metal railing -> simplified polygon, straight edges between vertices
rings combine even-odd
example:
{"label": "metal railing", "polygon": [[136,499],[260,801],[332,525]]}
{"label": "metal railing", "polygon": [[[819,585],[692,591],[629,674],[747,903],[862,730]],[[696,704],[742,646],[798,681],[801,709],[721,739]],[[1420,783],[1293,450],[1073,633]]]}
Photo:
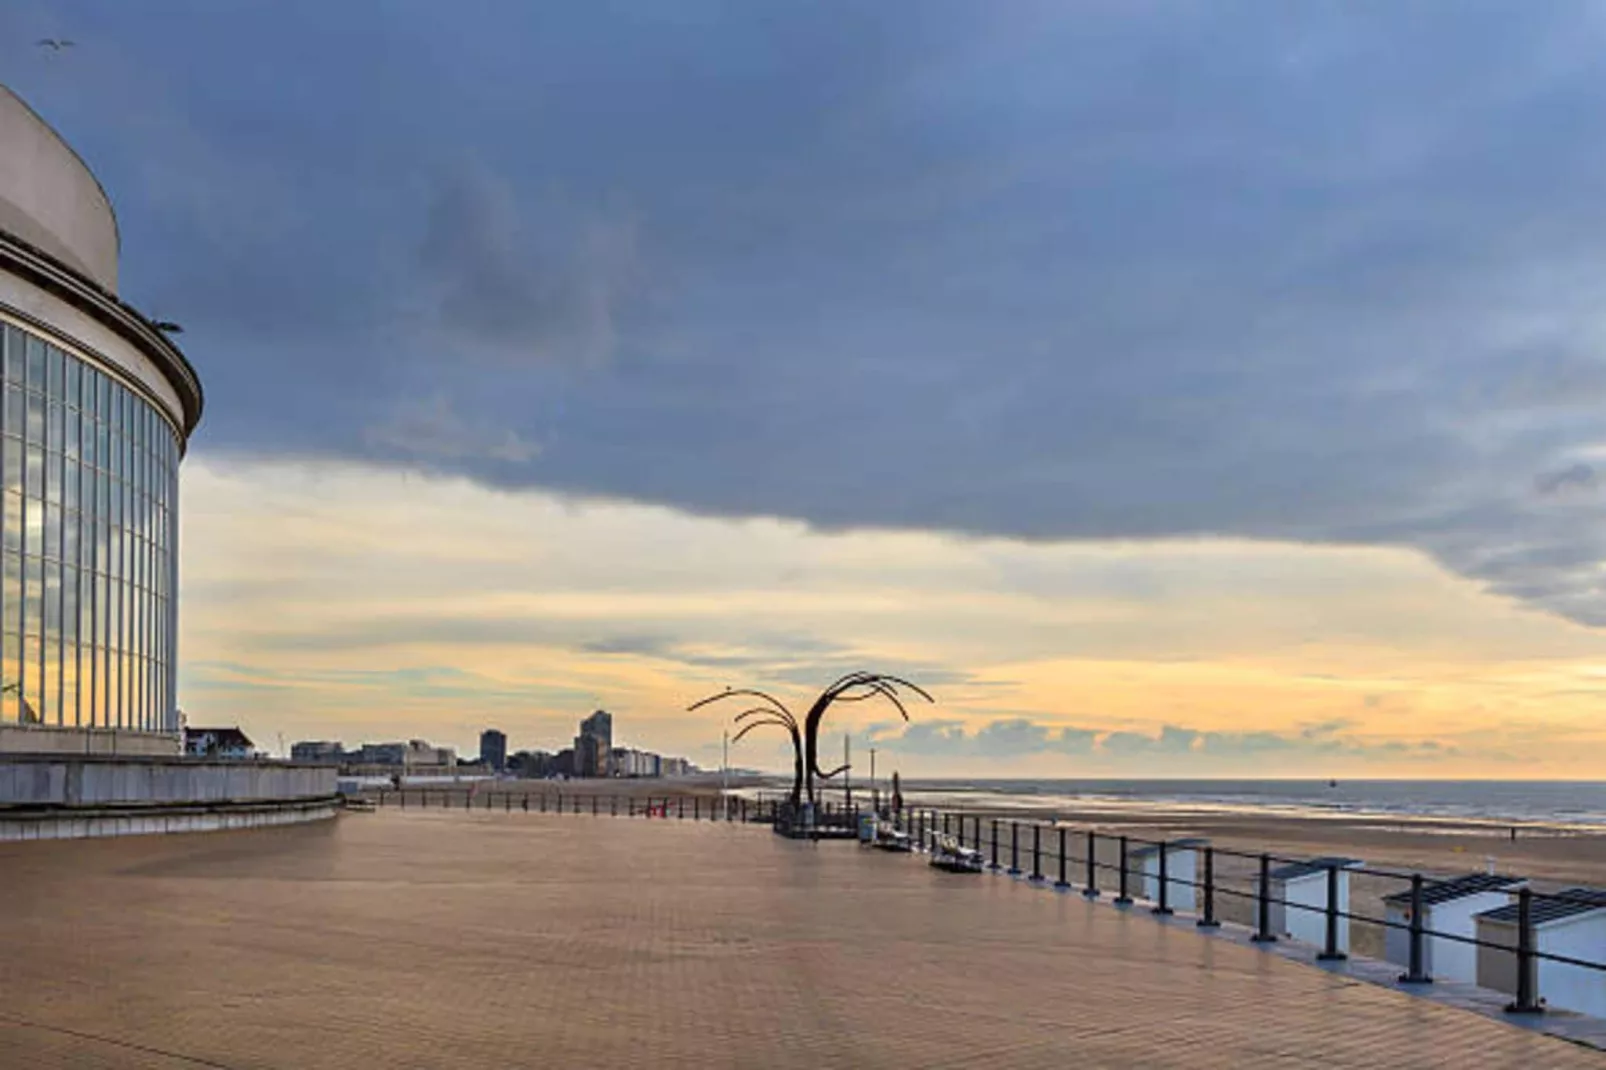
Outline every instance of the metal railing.
{"label": "metal railing", "polygon": [[[1115,906],[1134,906],[1132,875],[1154,894],[1145,897],[1153,914],[1164,918],[1176,912],[1175,890],[1187,887],[1196,899],[1195,925],[1203,930],[1222,926],[1221,903],[1242,906],[1251,941],[1270,945],[1289,933],[1274,931],[1273,910],[1321,915],[1318,960],[1341,961],[1347,953],[1341,930],[1351,922],[1406,934],[1401,985],[1431,984],[1428,956],[1430,940],[1487,949],[1511,957],[1492,971],[1509,976],[1513,999],[1506,1009],[1515,1014],[1542,1013],[1541,964],[1591,971],[1606,985],[1606,962],[1584,959],[1540,947],[1535,911],[1544,904],[1606,910],[1606,898],[1537,891],[1513,878],[1510,887],[1487,889],[1509,895],[1515,908],[1511,944],[1428,927],[1424,921],[1430,892],[1441,879],[1427,873],[1258,853],[1206,844],[1112,834],[1053,821],[1008,820],[983,812],[915,806],[890,815],[890,821],[924,852],[938,830],[983,853],[989,870],[1048,884],[1046,865],[1056,873],[1052,888],[1074,890],[1073,873],[1081,873],[1081,894],[1092,900],[1102,895],[1101,879],[1114,871]],[[778,799],[682,794],[661,796],[590,792],[502,792],[413,787],[368,793],[381,807],[474,809],[617,817],[779,824],[788,814]],[[1342,907],[1345,875],[1370,877],[1400,883],[1404,919]],[[1302,866],[1306,875],[1325,874],[1325,889],[1320,904],[1271,893],[1278,879],[1274,866]],[[856,828],[865,811],[860,806],[822,802],[814,814],[821,827]],[[1235,862],[1253,873],[1246,888],[1221,874],[1220,860]],[[1183,876],[1173,865],[1180,851],[1195,852],[1199,862],[1194,876]],[[1022,869],[1023,831],[1029,837],[1030,873]],[[1135,849],[1154,861],[1153,871],[1134,862]]]}
{"label": "metal railing", "polygon": [[[1052,887],[1073,890],[1070,874],[1080,868],[1083,895],[1091,899],[1101,896],[1100,876],[1115,871],[1116,906],[1132,907],[1134,874],[1147,889],[1151,912],[1162,917],[1175,913],[1174,890],[1192,889],[1198,902],[1195,925],[1203,930],[1221,927],[1220,900],[1246,907],[1251,941],[1270,944],[1289,933],[1274,931],[1273,909],[1321,916],[1318,961],[1344,960],[1347,941],[1340,936],[1344,921],[1370,926],[1405,934],[1403,986],[1432,983],[1427,964],[1430,940],[1492,950],[1510,959],[1490,972],[1509,976],[1512,1000],[1506,1009],[1515,1015],[1543,1012],[1541,964],[1591,971],[1606,985],[1606,963],[1541,948],[1537,935],[1536,912],[1542,904],[1606,911],[1606,896],[1537,891],[1514,877],[1508,886],[1483,889],[1509,896],[1514,915],[1512,943],[1428,927],[1424,921],[1429,892],[1443,879],[1421,871],[1379,868],[1333,860],[1318,864],[1312,860],[1191,843],[1106,833],[1053,821],[1009,820],[978,813],[918,808],[908,818],[915,827],[953,816],[962,830],[968,817],[976,833],[972,845],[989,853],[991,870],[1000,871],[1000,844],[1008,853],[1008,874],[1044,883],[1044,858],[1059,875]],[[1403,919],[1342,906],[1341,882],[1349,875],[1399,882]],[[1307,875],[1323,875],[1326,887],[1319,903],[1273,894],[1278,866],[1300,866]],[[1246,889],[1222,878],[1217,861],[1224,859],[1244,864],[1253,872]],[[1193,877],[1175,872],[1172,863],[1181,851],[1194,852],[1200,863]],[[1023,833],[1031,836],[1031,872],[1024,875],[1019,860]],[[1134,864],[1134,849],[1153,859],[1153,870]],[[986,843],[980,839],[984,816],[989,832]]]}

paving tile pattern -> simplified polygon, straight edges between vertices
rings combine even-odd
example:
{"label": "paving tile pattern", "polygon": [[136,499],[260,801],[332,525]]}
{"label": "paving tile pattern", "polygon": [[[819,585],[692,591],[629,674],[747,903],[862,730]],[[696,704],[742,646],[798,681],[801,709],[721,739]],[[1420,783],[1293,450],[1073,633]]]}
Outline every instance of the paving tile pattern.
{"label": "paving tile pattern", "polygon": [[1499,1067],[1606,1067],[1602,1053],[1133,914],[1007,879],[940,874],[917,860],[840,843],[808,845],[735,825],[523,814],[383,811],[316,825],[233,833],[0,847],[0,1067],[276,1068],[595,1067]]}

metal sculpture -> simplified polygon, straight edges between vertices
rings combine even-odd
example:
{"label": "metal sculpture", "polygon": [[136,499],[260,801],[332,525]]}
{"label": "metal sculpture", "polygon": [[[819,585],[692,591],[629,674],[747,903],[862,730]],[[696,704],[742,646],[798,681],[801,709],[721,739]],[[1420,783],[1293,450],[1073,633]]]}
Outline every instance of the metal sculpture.
{"label": "metal sculpture", "polygon": [[736,715],[735,722],[743,725],[734,740],[739,740],[755,727],[774,726],[785,728],[790,734],[794,749],[794,779],[790,800],[794,808],[800,805],[805,795],[811,804],[815,801],[815,780],[829,780],[846,771],[847,765],[828,771],[820,769],[818,762],[818,733],[827,708],[838,702],[855,702],[881,697],[891,702],[906,722],[910,719],[899,688],[905,688],[929,702],[935,702],[931,695],[913,683],[895,676],[860,671],[844,675],[820,693],[801,723],[780,700],[764,692],[752,689],[728,689],[690,705],[689,711],[736,696],[758,698],[764,705],[751,707]]}

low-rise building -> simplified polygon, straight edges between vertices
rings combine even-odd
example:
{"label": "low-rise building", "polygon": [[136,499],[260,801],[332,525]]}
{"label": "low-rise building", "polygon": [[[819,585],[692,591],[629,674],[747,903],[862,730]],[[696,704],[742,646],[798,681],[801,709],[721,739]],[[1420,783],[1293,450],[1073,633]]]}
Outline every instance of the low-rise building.
{"label": "low-rise building", "polygon": [[[1534,895],[1529,907],[1534,950],[1587,962],[1602,962],[1606,957],[1606,891],[1576,886],[1555,893],[1555,897]],[[1476,981],[1478,986],[1512,994],[1517,993],[1518,968],[1517,961],[1519,905],[1514,902],[1478,915],[1475,919],[1478,940]],[[1534,966],[1537,995],[1549,1006],[1597,1017],[1606,1017],[1606,971],[1562,962],[1539,959]]]}
{"label": "low-rise building", "polygon": [[[1207,844],[1208,840],[1197,838],[1184,838],[1166,844],[1166,896],[1168,909],[1190,912],[1195,911],[1198,850]],[[1140,893],[1144,899],[1158,902],[1160,885],[1160,851],[1158,846],[1144,845],[1133,849],[1129,855],[1129,867],[1140,876]]]}
{"label": "low-rise building", "polygon": [[256,756],[255,746],[248,736],[238,727],[194,728],[186,726],[184,730],[184,743],[185,753],[194,756],[228,759],[248,759]]}
{"label": "low-rise building", "polygon": [[298,762],[338,764],[346,760],[346,753],[342,743],[338,741],[300,741],[291,745],[291,759]]}
{"label": "low-rise building", "polygon": [[1336,871],[1337,951],[1347,954],[1349,942],[1349,870],[1362,864],[1360,860],[1342,857],[1319,857],[1305,861],[1287,864],[1270,870],[1270,919],[1272,934],[1324,947],[1326,942],[1329,870]]}
{"label": "low-rise building", "polygon": [[[1477,937],[1475,917],[1510,904],[1512,895],[1524,882],[1522,878],[1485,873],[1474,873],[1424,884],[1421,894],[1421,926],[1425,934],[1422,943],[1422,971],[1431,978],[1477,983],[1477,946],[1463,941]],[[1385,934],[1385,956],[1388,961],[1407,968],[1410,964],[1410,934],[1412,895],[1409,889],[1384,897],[1385,919],[1390,925]]]}

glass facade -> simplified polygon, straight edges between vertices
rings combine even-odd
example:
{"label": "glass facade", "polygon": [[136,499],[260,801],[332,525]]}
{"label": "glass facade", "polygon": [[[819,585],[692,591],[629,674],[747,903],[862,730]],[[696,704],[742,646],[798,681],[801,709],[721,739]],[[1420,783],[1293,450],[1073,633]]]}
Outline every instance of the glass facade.
{"label": "glass facade", "polygon": [[3,481],[3,508],[0,512],[0,723],[177,732],[173,655],[176,635],[176,498],[180,443],[176,432],[152,404],[118,378],[23,329],[0,322],[0,477]]}

